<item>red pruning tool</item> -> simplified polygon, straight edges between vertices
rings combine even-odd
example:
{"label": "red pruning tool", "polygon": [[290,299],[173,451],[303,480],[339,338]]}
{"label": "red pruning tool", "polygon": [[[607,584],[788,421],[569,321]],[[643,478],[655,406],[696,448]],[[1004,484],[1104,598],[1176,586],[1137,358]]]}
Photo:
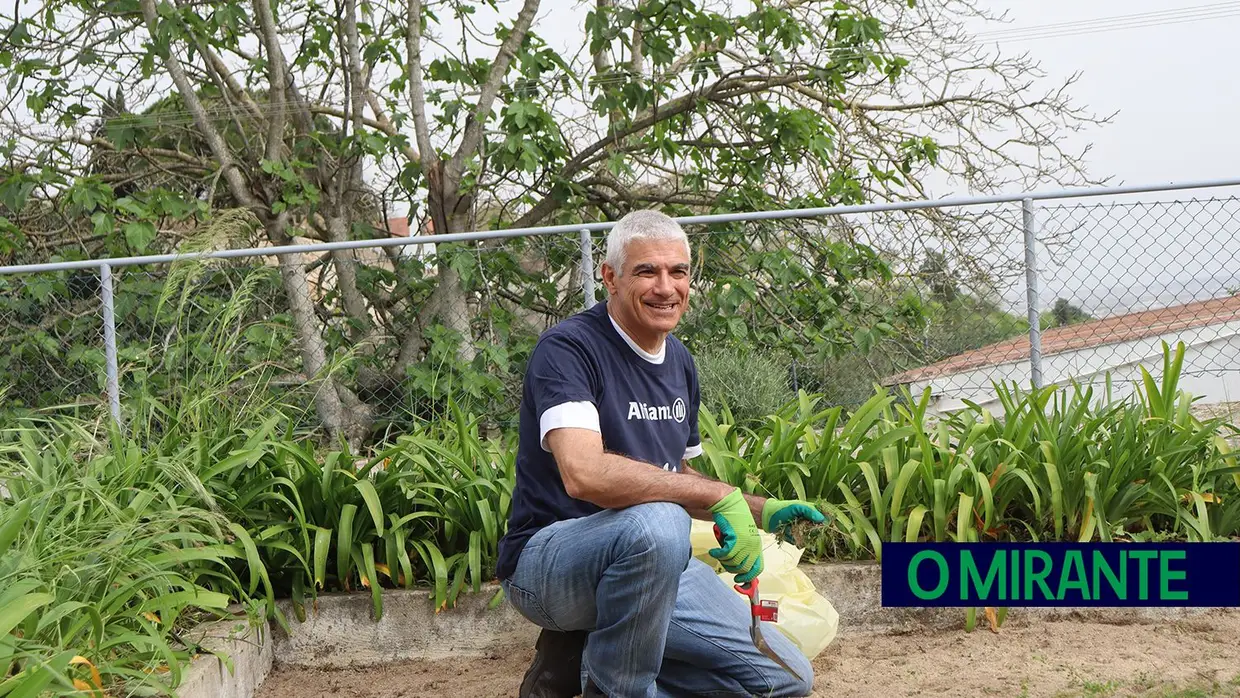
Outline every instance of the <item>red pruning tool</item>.
{"label": "red pruning tool", "polygon": [[[750,636],[756,647],[760,652],[799,679],[804,680],[799,674],[780,658],[776,652],[767,644],[762,635],[761,622],[778,622],[778,601],[761,601],[759,595],[759,580],[756,578],[743,584],[735,584],[734,589],[749,599],[751,620],[750,629]],[[723,536],[719,526],[715,525],[713,531],[715,538],[723,546]]]}

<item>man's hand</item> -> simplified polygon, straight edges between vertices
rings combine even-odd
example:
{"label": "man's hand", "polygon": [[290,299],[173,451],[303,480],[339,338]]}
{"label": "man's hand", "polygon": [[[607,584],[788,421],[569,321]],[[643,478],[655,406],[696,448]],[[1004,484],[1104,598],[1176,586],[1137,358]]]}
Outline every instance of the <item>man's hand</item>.
{"label": "man's hand", "polygon": [[736,582],[742,584],[751,581],[759,575],[763,568],[762,545],[758,530],[748,503],[739,489],[733,489],[730,493],[710,508],[715,524],[719,527],[722,539],[720,548],[710,549],[709,554],[720,562],[726,571],[736,575]]}
{"label": "man's hand", "polygon": [[[776,533],[785,526],[789,526],[798,520],[805,520],[814,523],[825,523],[825,516],[808,503],[794,500],[782,500],[768,499],[763,505],[761,516],[763,530],[770,533]],[[785,542],[794,542],[790,530],[785,530],[784,535]]]}

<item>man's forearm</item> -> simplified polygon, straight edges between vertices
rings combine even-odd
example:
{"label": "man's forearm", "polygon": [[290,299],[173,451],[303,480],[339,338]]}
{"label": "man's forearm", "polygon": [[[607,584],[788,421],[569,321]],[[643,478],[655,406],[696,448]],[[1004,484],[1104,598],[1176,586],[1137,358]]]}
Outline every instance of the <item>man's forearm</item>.
{"label": "man's forearm", "polygon": [[707,510],[734,489],[725,483],[684,473],[671,472],[615,454],[605,453],[596,471],[607,475],[590,482],[564,482],[573,497],[589,501],[598,506],[610,509],[624,508],[650,502],[673,502],[681,505],[693,515]]}

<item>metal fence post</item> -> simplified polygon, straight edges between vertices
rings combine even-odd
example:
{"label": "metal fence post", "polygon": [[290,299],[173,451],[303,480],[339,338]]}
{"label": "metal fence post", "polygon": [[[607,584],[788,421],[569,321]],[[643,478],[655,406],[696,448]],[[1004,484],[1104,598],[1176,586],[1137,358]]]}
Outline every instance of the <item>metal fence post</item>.
{"label": "metal fence post", "polygon": [[593,243],[591,233],[588,228],[580,229],[582,290],[584,298],[584,309],[589,309],[596,304],[594,271],[593,264]]}
{"label": "metal fence post", "polygon": [[1034,387],[1040,389],[1043,384],[1041,358],[1040,325],[1036,261],[1036,222],[1033,200],[1025,197],[1022,202],[1025,259],[1030,349],[1029,353],[1031,380]]}
{"label": "metal fence post", "polygon": [[100,272],[106,367],[107,385],[107,392],[111,414],[118,429],[122,427],[120,411],[118,369],[113,289],[113,279],[111,266],[107,263],[102,263],[99,268]]}

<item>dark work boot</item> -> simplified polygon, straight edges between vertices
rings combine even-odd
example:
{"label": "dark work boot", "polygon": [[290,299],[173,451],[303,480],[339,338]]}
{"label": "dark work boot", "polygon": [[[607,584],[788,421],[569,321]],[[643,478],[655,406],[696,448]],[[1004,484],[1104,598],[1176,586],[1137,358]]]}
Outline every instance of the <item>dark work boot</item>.
{"label": "dark work boot", "polygon": [[582,695],[581,682],[581,661],[587,637],[586,631],[559,632],[543,629],[536,643],[536,655],[519,689],[519,698],[573,698]]}

